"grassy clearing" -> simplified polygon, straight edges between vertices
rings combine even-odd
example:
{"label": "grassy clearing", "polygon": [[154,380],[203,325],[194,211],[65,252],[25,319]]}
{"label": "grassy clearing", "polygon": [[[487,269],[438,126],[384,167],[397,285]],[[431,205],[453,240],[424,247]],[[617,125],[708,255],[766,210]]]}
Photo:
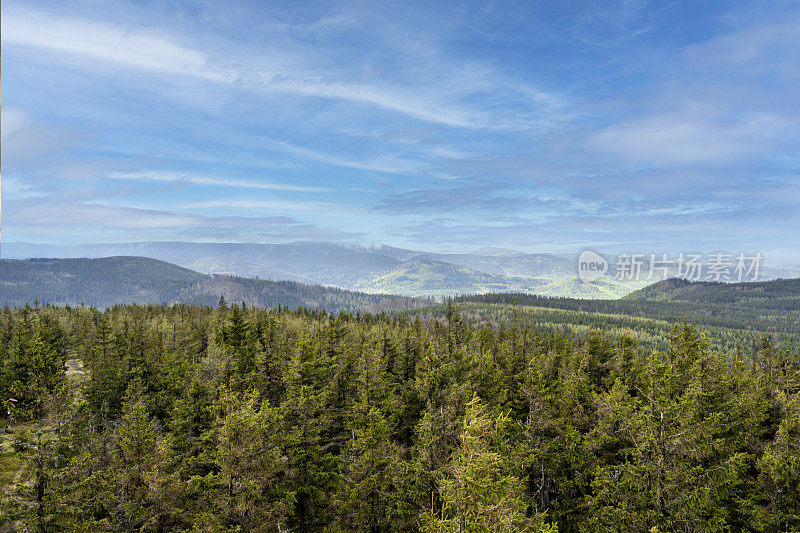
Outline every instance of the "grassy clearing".
{"label": "grassy clearing", "polygon": [[5,450],[0,453],[0,489],[9,487],[13,482],[15,476],[22,466],[24,462],[24,458],[22,454],[17,453],[12,450]]}

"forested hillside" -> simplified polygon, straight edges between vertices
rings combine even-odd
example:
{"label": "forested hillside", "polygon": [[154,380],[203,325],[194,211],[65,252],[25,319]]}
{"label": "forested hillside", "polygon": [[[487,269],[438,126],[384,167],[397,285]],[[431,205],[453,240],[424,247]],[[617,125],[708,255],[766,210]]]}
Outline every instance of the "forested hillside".
{"label": "forested hillside", "polygon": [[[511,304],[490,304],[463,302],[458,304],[464,317],[476,324],[486,323],[495,326],[508,326],[516,321],[529,325],[535,332],[543,334],[557,334],[576,342],[597,331],[604,331],[607,336],[618,340],[629,336],[645,349],[666,349],[669,344],[669,335],[674,327],[685,323],[695,326],[713,349],[733,353],[752,350],[766,334],[781,348],[796,351],[800,350],[800,336],[796,318],[786,318],[787,323],[791,320],[791,328],[787,331],[778,330],[769,324],[775,323],[770,318],[748,327],[743,320],[699,320],[687,318],[662,318],[591,311],[562,309],[557,307],[522,306]],[[446,313],[447,305],[437,305],[408,311],[409,316],[420,316],[425,319],[441,319]]]}
{"label": "forested hillside", "polygon": [[169,263],[142,257],[121,256],[92,259],[48,259],[0,260],[0,305],[22,306],[35,301],[76,305],[81,303],[102,307],[120,303],[172,303],[180,297],[180,293],[195,284],[205,280],[207,276]]}
{"label": "forested hillside", "polygon": [[427,299],[364,294],[336,288],[285,281],[278,282],[229,276],[214,276],[202,274],[161,261],[142,257],[110,257],[91,259],[50,259],[0,260],[0,305],[23,306],[38,301],[44,303],[93,306],[101,308],[130,303],[145,304],[175,303],[180,301],[215,306],[221,297],[251,306],[323,308],[335,312],[341,311],[405,309],[430,304]]}
{"label": "forested hillside", "polygon": [[696,282],[677,279],[664,280],[634,292],[624,298],[630,300],[639,300],[696,303],[743,307],[756,307],[764,309],[780,309],[800,311],[800,278],[758,282],[734,283]]}
{"label": "forested hillside", "polygon": [[325,309],[331,312],[354,312],[362,310],[374,312],[410,309],[432,305],[435,301],[422,297],[410,297],[370,294],[317,285],[310,285],[288,281],[277,282],[228,276],[212,276],[181,292],[181,297],[185,302],[203,305],[216,306],[221,297],[234,302],[252,307]]}
{"label": "forested hillside", "polygon": [[[676,323],[686,322],[697,324],[718,348],[729,350],[751,345],[763,334],[773,335],[785,348],[800,349],[800,281],[793,279],[753,283],[731,284],[696,284],[680,280],[668,280],[634,293],[635,297],[610,300],[596,300],[544,297],[519,293],[503,293],[459,296],[455,298],[465,312],[478,321],[510,322],[517,313],[537,316],[529,319],[541,329],[580,332],[592,327],[612,328],[620,335],[628,331],[639,331],[640,341],[656,346],[663,346],[666,332]],[[426,316],[441,315],[444,308],[440,306],[418,312]],[[679,296],[670,301],[664,296],[669,291],[678,291]]]}
{"label": "forested hillside", "polygon": [[794,531],[800,529],[800,367],[797,354],[779,350],[768,336],[752,349],[719,353],[692,326],[674,326],[664,349],[656,351],[598,329],[578,338],[539,332],[520,318],[507,324],[470,324],[453,304],[445,307],[441,318],[332,314],[315,311],[278,311],[227,305],[219,307],[173,306],[117,306],[102,313],[90,308],[29,308],[0,310],[0,395],[11,415],[0,455],[0,527],[29,531],[412,531],[435,532],[474,531]]}

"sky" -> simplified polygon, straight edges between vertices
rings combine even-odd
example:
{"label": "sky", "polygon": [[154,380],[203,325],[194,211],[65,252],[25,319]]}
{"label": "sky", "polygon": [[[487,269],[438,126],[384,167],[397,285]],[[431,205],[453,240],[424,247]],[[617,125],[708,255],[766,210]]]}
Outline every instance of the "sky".
{"label": "sky", "polygon": [[719,1],[360,2],[119,1],[2,1],[2,238],[7,242],[70,243],[169,240],[213,242],[281,242],[307,240],[389,245],[432,251],[459,251],[488,246],[535,252],[760,252],[772,259],[800,260],[800,6],[797,2]]}

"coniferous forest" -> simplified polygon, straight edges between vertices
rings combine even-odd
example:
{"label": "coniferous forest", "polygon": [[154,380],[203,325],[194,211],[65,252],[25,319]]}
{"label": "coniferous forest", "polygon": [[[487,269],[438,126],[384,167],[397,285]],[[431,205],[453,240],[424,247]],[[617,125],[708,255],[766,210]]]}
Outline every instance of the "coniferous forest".
{"label": "coniferous forest", "polygon": [[10,531],[344,531],[505,532],[532,531],[797,531],[800,527],[800,365],[796,354],[783,350],[767,335],[756,346],[724,352],[712,347],[702,330],[687,324],[675,325],[661,350],[646,347],[633,338],[593,329],[580,336],[538,330],[517,317],[495,325],[467,318],[452,302],[431,318],[410,314],[329,314],[320,310],[260,309],[222,302],[217,306],[115,306],[102,312],[92,308],[32,307],[0,310],[0,392],[8,417],[2,452],[0,525]]}
{"label": "coniferous forest", "polygon": [[538,0],[534,1],[4,0],[0,4],[3,79],[0,265],[0,533],[800,533],[800,1]]}

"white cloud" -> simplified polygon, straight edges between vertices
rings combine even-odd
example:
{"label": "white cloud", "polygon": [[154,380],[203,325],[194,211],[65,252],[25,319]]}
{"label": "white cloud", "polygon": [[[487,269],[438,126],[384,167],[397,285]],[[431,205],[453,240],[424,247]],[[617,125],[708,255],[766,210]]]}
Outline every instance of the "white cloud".
{"label": "white cloud", "polygon": [[[476,129],[517,130],[551,125],[553,121],[567,118],[558,108],[563,106],[563,98],[530,87],[516,80],[506,80],[498,73],[472,65],[459,67],[458,62],[436,59],[426,69],[438,76],[441,82],[420,84],[414,76],[405,84],[389,84],[350,74],[342,59],[329,58],[327,64],[321,64],[319,50],[307,49],[294,41],[291,53],[274,43],[265,45],[266,54],[256,57],[241,49],[215,50],[213,62],[205,51],[180,44],[174,37],[153,31],[74,18],[67,18],[21,9],[7,9],[2,13],[2,44],[32,47],[76,55],[121,66],[194,77],[215,82],[234,84],[254,90],[346,101],[379,108],[423,121],[449,126]],[[526,113],[506,112],[501,109],[486,110],[472,104],[459,105],[454,102],[475,100],[475,94],[509,95],[530,107]],[[97,68],[97,61],[86,64],[92,68]]]}
{"label": "white cloud", "polygon": [[766,71],[776,71],[794,77],[800,76],[800,68],[797,63],[800,58],[800,19],[796,16],[790,18],[779,23],[757,25],[721,35],[713,39],[687,47],[685,54],[688,60],[698,69],[728,69],[743,77],[763,75]]}
{"label": "white cloud", "polygon": [[491,118],[474,111],[464,111],[449,107],[439,106],[428,101],[419,102],[418,97],[408,92],[398,94],[390,90],[360,84],[317,82],[307,79],[291,79],[293,80],[275,81],[266,84],[267,88],[301,95],[346,100],[372,105],[422,120],[451,126],[473,128],[492,127],[494,124]]}
{"label": "white cloud", "polygon": [[4,46],[9,44],[35,47],[84,56],[125,66],[189,75],[219,81],[225,77],[209,68],[207,57],[200,51],[180,45],[166,38],[140,30],[131,30],[126,28],[77,19],[54,17],[24,10],[4,10],[2,18],[2,39]]}
{"label": "white cloud", "polygon": [[183,183],[198,185],[261,189],[294,192],[325,192],[331,189],[321,187],[301,186],[263,181],[245,180],[226,178],[217,178],[189,173],[154,171],[144,172],[124,172],[112,173],[108,177],[112,179],[125,180],[138,180],[162,182]]}
{"label": "white cloud", "polygon": [[22,110],[17,108],[5,106],[0,112],[0,137],[4,141],[14,132],[20,130],[31,122],[26,113]]}
{"label": "white cloud", "polygon": [[81,133],[61,126],[42,123],[26,111],[18,108],[5,106],[2,110],[0,133],[0,139],[2,143],[2,154],[5,167],[12,166],[21,160],[27,159],[36,160],[44,156],[49,156],[65,148],[75,145],[81,138]]}
{"label": "white cloud", "polygon": [[42,192],[38,191],[24,183],[23,181],[12,177],[4,176],[2,179],[2,194],[4,199],[24,199],[45,196]]}
{"label": "white cloud", "polygon": [[6,218],[17,234],[36,236],[50,242],[56,236],[62,236],[67,240],[74,240],[77,228],[86,229],[106,238],[119,239],[164,239],[166,234],[173,238],[182,237],[259,241],[265,237],[280,240],[306,238],[343,239],[361,235],[333,229],[322,229],[315,225],[283,216],[206,216],[197,214],[148,209],[116,204],[92,203],[66,203],[62,201],[33,199],[16,201],[13,209],[9,210]]}
{"label": "white cloud", "polygon": [[315,214],[326,213],[340,215],[354,214],[354,209],[333,203],[321,202],[300,202],[281,200],[235,199],[220,199],[185,203],[181,208],[186,209],[229,209],[264,210]]}
{"label": "white cloud", "polygon": [[781,118],[770,114],[760,114],[742,118],[729,118],[707,109],[694,108],[670,113],[664,113],[627,121],[602,130],[589,139],[588,146],[601,152],[612,153],[634,161],[659,164],[668,163],[687,163],[704,160],[736,159],[742,156],[763,151],[766,141],[777,138],[787,125]]}
{"label": "white cloud", "polygon": [[392,156],[386,156],[378,158],[366,158],[362,160],[357,160],[340,157],[299,146],[283,141],[271,140],[269,144],[281,151],[303,159],[307,159],[332,165],[369,171],[392,173],[400,173],[415,172],[421,170],[421,166],[410,160]]}

